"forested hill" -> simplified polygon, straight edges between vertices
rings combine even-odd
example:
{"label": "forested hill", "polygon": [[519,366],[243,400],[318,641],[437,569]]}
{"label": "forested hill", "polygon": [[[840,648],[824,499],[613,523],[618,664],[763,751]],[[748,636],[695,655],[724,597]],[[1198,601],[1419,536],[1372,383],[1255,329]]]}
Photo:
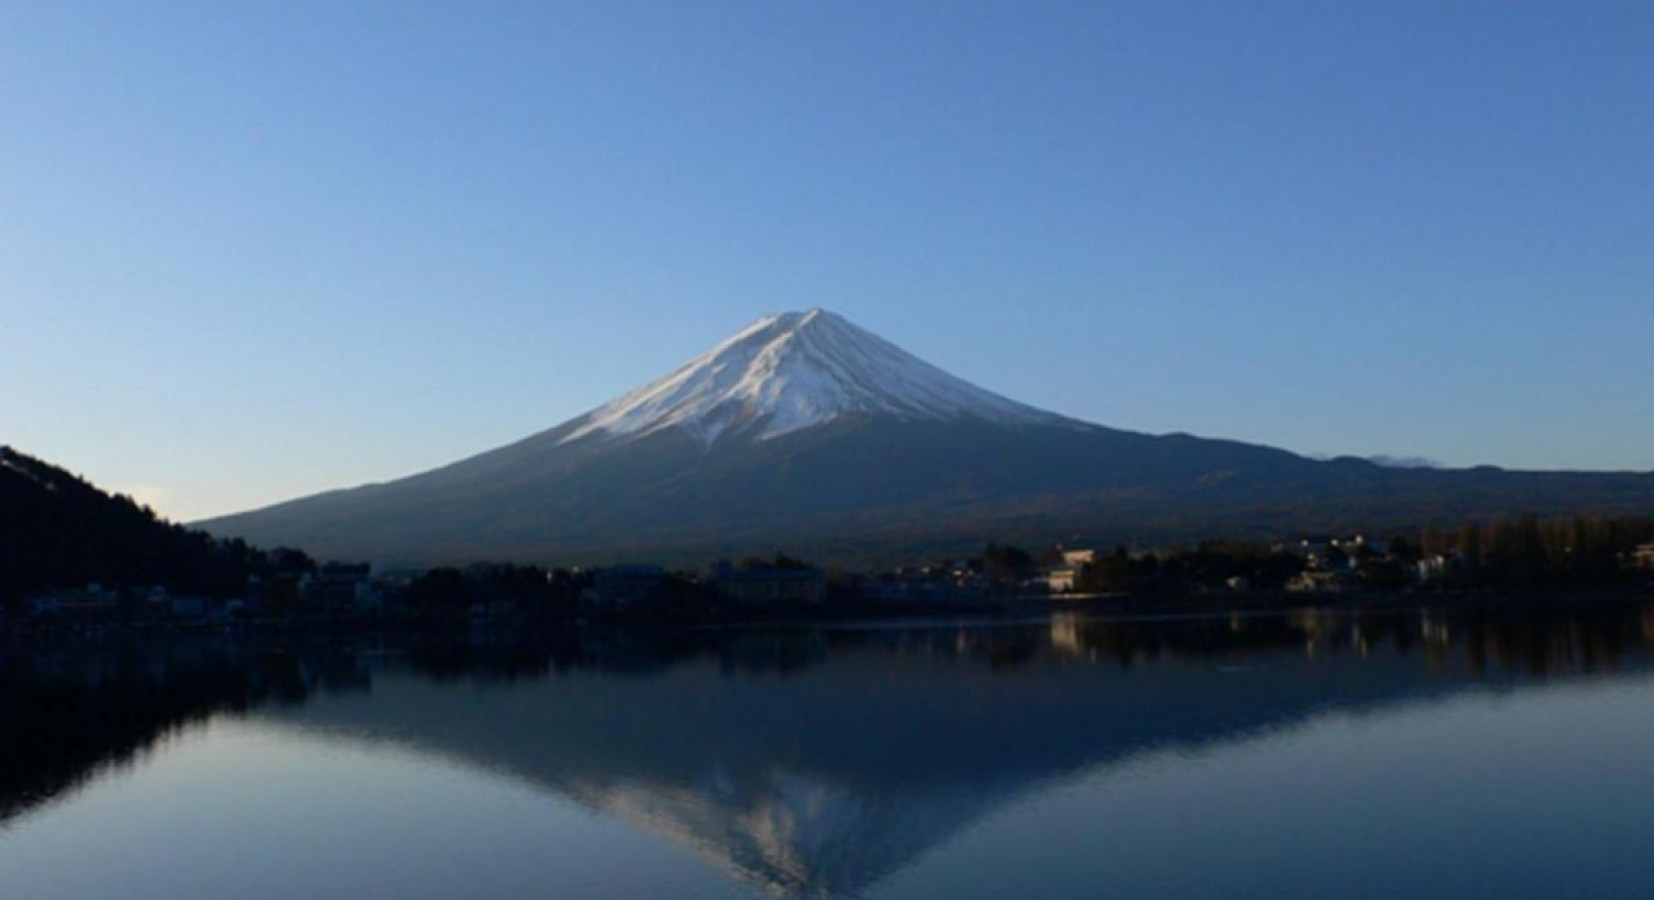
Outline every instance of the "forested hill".
{"label": "forested hill", "polygon": [[0,602],[43,589],[82,586],[93,581],[117,588],[162,584],[174,590],[225,597],[241,590],[248,575],[269,569],[270,558],[239,539],[223,541],[160,518],[151,510],[122,495],[111,495],[59,468],[0,445]]}

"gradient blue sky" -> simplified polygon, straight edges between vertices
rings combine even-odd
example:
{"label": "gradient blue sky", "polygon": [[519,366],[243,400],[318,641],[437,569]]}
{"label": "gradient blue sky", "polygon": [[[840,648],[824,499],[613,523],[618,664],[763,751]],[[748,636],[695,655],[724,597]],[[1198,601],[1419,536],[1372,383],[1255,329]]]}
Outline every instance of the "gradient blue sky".
{"label": "gradient blue sky", "polygon": [[1120,427],[1235,437],[1311,452],[1393,453],[1522,467],[1654,469],[1654,3],[1645,2],[814,2],[10,3],[0,14],[0,439],[189,518],[416,471],[549,427],[679,364],[764,312],[823,305],[960,375],[1025,402]]}

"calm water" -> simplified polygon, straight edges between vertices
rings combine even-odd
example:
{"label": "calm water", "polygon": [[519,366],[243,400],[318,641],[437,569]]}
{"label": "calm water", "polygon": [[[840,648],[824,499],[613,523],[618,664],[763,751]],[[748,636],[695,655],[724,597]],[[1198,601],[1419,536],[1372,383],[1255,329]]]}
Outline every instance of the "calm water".
{"label": "calm water", "polygon": [[1654,895],[1654,611],[1477,618],[1424,613],[1126,622],[1064,617],[1038,623],[748,632],[660,641],[591,637],[541,645],[479,638],[464,644],[333,643],[295,646],[213,638],[6,652],[0,662],[0,895],[9,898],[695,898],[841,896],[876,898],[1189,897],[1304,898],[1646,898]]}

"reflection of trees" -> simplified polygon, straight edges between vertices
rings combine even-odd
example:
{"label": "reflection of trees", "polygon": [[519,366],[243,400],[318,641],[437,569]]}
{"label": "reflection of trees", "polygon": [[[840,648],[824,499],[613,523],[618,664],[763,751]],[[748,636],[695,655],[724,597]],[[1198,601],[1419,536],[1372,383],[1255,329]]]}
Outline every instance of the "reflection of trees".
{"label": "reflection of trees", "polygon": [[612,674],[656,675],[693,660],[713,661],[728,674],[785,674],[806,670],[836,655],[874,649],[895,659],[927,658],[985,665],[991,671],[1010,671],[1045,660],[1065,659],[1127,668],[1163,659],[1215,664],[1241,662],[1257,654],[1291,651],[1329,658],[1389,652],[1402,657],[1419,656],[1432,671],[1535,675],[1615,671],[1629,653],[1654,645],[1654,611],[1620,605],[1580,610],[1340,611],[1302,610],[1289,613],[1190,618],[1105,619],[1061,613],[1038,623],[977,622],[898,628],[659,632],[603,632],[516,641],[429,641],[409,646],[406,660],[417,670],[440,681],[463,677],[502,680],[538,677],[550,671],[594,670]]}
{"label": "reflection of trees", "polygon": [[498,691],[433,691],[414,678],[384,675],[374,701],[323,701],[269,719],[322,733],[391,734],[406,749],[517,777],[532,789],[632,822],[644,830],[692,846],[751,883],[778,896],[833,896],[862,893],[980,818],[1056,783],[1133,759],[1170,752],[1199,753],[1220,742],[1269,741],[1329,712],[1357,717],[1445,699],[1471,684],[1510,689],[1525,679],[1519,672],[1478,677],[1466,662],[1471,647],[1502,646],[1529,632],[1601,632],[1610,643],[1629,628],[1641,635],[1641,616],[1619,612],[1518,621],[1414,611],[1392,615],[1323,613],[1193,620],[1101,621],[1073,615],[1024,624],[964,623],[854,631],[708,632],[670,637],[648,670],[649,636],[603,637],[570,645],[569,675]]}
{"label": "reflection of trees", "polygon": [[1624,667],[1628,657],[1648,646],[1648,636],[1641,627],[1642,611],[1632,610],[1618,615],[1586,617],[1582,616],[1472,619],[1467,625],[1467,645],[1480,650],[1481,665],[1474,668],[1477,673],[1484,672],[1489,661],[1503,669],[1537,675],[1557,673],[1616,671]]}
{"label": "reflection of trees", "polygon": [[254,652],[212,639],[121,644],[97,649],[57,650],[0,657],[0,720],[7,727],[0,741],[0,824],[81,784],[100,771],[129,764],[155,742],[220,713],[243,713],[264,703],[301,703],[317,689],[337,690],[361,688],[367,683],[352,654],[320,652],[301,657],[287,652]]}
{"label": "reflection of trees", "polygon": [[1052,648],[1128,666],[1155,659],[1178,659],[1211,662],[1241,660],[1258,653],[1301,648],[1309,656],[1364,656],[1385,650],[1406,658],[1423,649],[1425,663],[1434,671],[1445,674],[1457,670],[1478,675],[1493,673],[1534,676],[1619,671],[1627,658],[1654,645],[1653,614],[1641,608],[1615,605],[1574,611],[1540,610],[1494,610],[1375,612],[1301,611],[1282,616],[1235,617],[1228,619],[1117,621],[1057,617],[1052,626]]}
{"label": "reflection of trees", "polygon": [[[842,660],[848,668],[887,670],[887,677],[904,679],[923,668],[938,694],[925,704],[948,699],[947,687],[968,674],[972,691],[1036,672],[1040,683],[1085,694],[1098,682],[1048,674],[1070,668],[1125,672],[1169,661],[1220,667],[1302,654],[1316,665],[1361,665],[1370,656],[1389,660],[1373,679],[1394,678],[1396,661],[1408,661],[1439,678],[1520,678],[1614,671],[1642,664],[1654,642],[1654,612],[1624,605],[1580,610],[1318,613],[1195,619],[1105,620],[1068,615],[1029,624],[967,623],[906,628],[643,632],[572,632],[553,638],[415,639],[365,645],[334,641],[281,645],[202,636],[0,654],[0,824],[74,788],[108,767],[128,764],[156,741],[219,714],[241,714],[263,707],[306,704],[317,692],[362,691],[369,687],[368,656],[439,683],[459,679],[530,682],[565,673],[588,672],[626,681],[668,678],[679,666],[707,666],[727,677],[752,676],[785,680]],[[1363,699],[1344,696],[1336,679],[1304,689],[1318,691],[1322,702],[1369,702],[1397,694],[1377,687]],[[1223,723],[1231,729],[1265,714],[1242,707]],[[1172,688],[1162,701],[1182,702],[1186,688],[1212,693],[1214,684]],[[1146,678],[1120,697],[1136,697],[1158,682]],[[967,759],[974,748],[962,747],[948,758]],[[1176,707],[1161,707],[1155,716],[1178,715]],[[1191,718],[1190,734],[1207,728]],[[1285,681],[1271,690],[1297,690]]]}

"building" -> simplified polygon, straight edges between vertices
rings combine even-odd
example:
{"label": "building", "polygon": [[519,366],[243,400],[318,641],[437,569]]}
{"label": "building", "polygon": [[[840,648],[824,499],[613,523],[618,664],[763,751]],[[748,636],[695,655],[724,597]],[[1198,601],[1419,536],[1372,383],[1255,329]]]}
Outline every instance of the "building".
{"label": "building", "polygon": [[827,586],[825,573],[815,568],[769,568],[740,570],[725,563],[719,565],[716,574],[717,587],[720,598],[741,603],[778,604],[809,604],[818,603],[825,599]]}
{"label": "building", "polygon": [[372,578],[371,565],[367,563],[351,563],[332,561],[323,565],[315,577],[302,585],[307,604],[330,615],[371,615],[380,611],[380,597]]}
{"label": "building", "polygon": [[1062,561],[1065,566],[1077,569],[1095,561],[1096,553],[1095,549],[1080,549],[1076,550],[1061,550]]}
{"label": "building", "polygon": [[1078,581],[1079,571],[1071,567],[1057,567],[1047,571],[1044,576],[1044,587],[1051,593],[1068,593],[1074,591]]}
{"label": "building", "polygon": [[1634,567],[1645,570],[1654,570],[1654,541],[1637,546],[1630,556]]}
{"label": "building", "polygon": [[1085,549],[1067,550],[1060,550],[1061,560],[1044,571],[1043,580],[1045,589],[1051,593],[1069,593],[1076,589],[1082,569],[1095,561],[1096,553],[1095,549]]}
{"label": "building", "polygon": [[1415,568],[1417,580],[1423,582],[1433,581],[1444,577],[1461,567],[1461,559],[1457,553],[1443,554],[1439,553],[1426,556],[1417,562]]}

